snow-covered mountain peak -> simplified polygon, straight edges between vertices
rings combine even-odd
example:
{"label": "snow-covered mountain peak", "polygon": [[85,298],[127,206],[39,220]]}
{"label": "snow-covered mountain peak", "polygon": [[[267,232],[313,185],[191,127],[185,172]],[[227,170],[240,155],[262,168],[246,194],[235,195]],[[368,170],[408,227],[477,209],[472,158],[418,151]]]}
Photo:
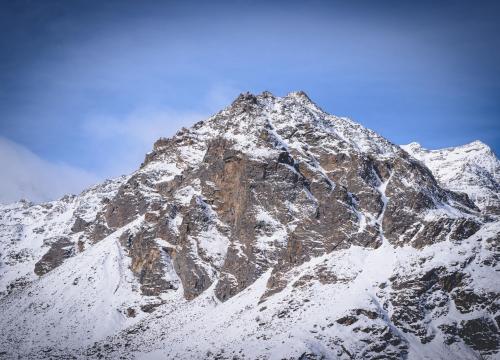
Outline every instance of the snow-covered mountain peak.
{"label": "snow-covered mountain peak", "polygon": [[492,150],[488,145],[478,139],[469,143],[463,145],[432,150],[424,148],[420,143],[416,142],[412,142],[408,144],[400,146],[405,150],[418,151],[428,153],[432,153],[436,154],[441,153],[445,153],[466,154],[472,152],[478,152],[485,153],[489,155],[493,154]]}
{"label": "snow-covered mountain peak", "polygon": [[291,92],[286,95],[285,98],[294,99],[304,104],[313,105],[319,108],[317,104],[311,100],[311,98],[303,91],[293,91],[295,92]]}
{"label": "snow-covered mountain peak", "polygon": [[[138,171],[93,187],[81,194],[38,205],[23,203],[0,207],[0,358],[138,358],[279,359],[362,358],[372,359],[439,358],[494,358],[500,348],[498,332],[498,284],[492,281],[499,271],[495,248],[500,231],[498,219],[486,210],[481,214],[466,195],[454,192],[437,183],[429,168],[392,143],[354,121],[326,113],[299,91],[280,97],[267,92],[256,95],[244,92],[229,106],[208,119],[178,131],[174,137],[158,139]],[[437,154],[422,149],[417,152],[450,164],[457,163],[445,158],[453,152]],[[470,155],[478,151],[458,151]]]}
{"label": "snow-covered mountain peak", "polygon": [[258,94],[247,92],[239,94],[226,111],[236,107],[236,111],[241,110],[242,104],[253,106],[255,108],[260,108],[263,110],[276,110],[274,107],[280,104],[285,104],[289,106],[293,105],[306,107],[316,112],[325,113],[316,103],[314,103],[304,91],[299,91],[291,92],[284,96],[277,96],[268,91],[263,91],[262,93]]}
{"label": "snow-covered mountain peak", "polygon": [[[260,158],[274,155],[281,147],[292,148],[300,153],[310,140],[311,136],[315,136],[323,145],[323,150],[334,154],[343,152],[350,153],[374,154],[387,157],[396,156],[401,151],[399,147],[391,143],[376,133],[349,119],[328,114],[317,105],[302,91],[290,93],[283,97],[276,96],[267,91],[260,94],[242,93],[229,106],[206,121],[195,125],[192,129],[188,129],[180,134],[190,137],[202,138],[206,140],[221,135],[230,141],[236,142],[241,150]],[[267,141],[262,141],[265,132],[275,139],[274,143]],[[277,133],[284,134],[277,137]]]}
{"label": "snow-covered mountain peak", "polygon": [[417,142],[412,142],[406,145],[405,145],[400,146],[407,151],[408,151],[407,149],[414,151],[421,151],[423,148],[421,144]]}
{"label": "snow-covered mountain peak", "polygon": [[462,151],[467,152],[474,151],[481,152],[489,154],[492,154],[493,152],[490,146],[479,140],[475,140],[471,142],[460,146],[459,146],[447,148],[447,149],[457,151]]}
{"label": "snow-covered mountain peak", "polygon": [[467,193],[479,208],[495,213],[500,213],[500,162],[490,147],[477,139],[476,141],[460,146],[431,150],[425,149],[419,144],[414,142],[401,147],[411,155],[424,163],[432,172],[441,185],[454,191]]}

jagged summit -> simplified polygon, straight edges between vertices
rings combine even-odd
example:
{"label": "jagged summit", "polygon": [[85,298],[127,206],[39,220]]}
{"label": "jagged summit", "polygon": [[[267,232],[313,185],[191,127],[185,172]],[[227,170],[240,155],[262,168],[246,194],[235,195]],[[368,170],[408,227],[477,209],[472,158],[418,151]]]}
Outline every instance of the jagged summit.
{"label": "jagged summit", "polygon": [[483,149],[489,151],[491,151],[491,149],[488,145],[483,142],[479,140],[476,140],[472,142],[463,146],[463,147],[467,147],[479,149]]}
{"label": "jagged summit", "polygon": [[409,149],[416,150],[423,149],[422,145],[420,143],[416,142],[411,142],[411,143],[404,145],[400,146],[404,149],[408,148]]}
{"label": "jagged summit", "polygon": [[[221,136],[232,143],[236,149],[247,153],[254,158],[265,158],[269,155],[277,153],[281,147],[285,146],[298,151],[304,151],[301,147],[306,146],[309,140],[303,139],[314,134],[318,138],[314,141],[322,144],[327,152],[352,152],[368,154],[377,154],[377,156],[392,157],[402,153],[400,148],[374,132],[349,119],[334,116],[325,112],[315,104],[302,92],[291,93],[284,97],[277,97],[268,92],[256,95],[247,92],[239,95],[231,105],[205,121],[199,122],[189,129],[181,129],[171,141],[181,143],[185,139],[189,141],[200,140],[207,141],[215,136]],[[148,155],[145,163],[151,162],[156,154]],[[162,140],[159,145],[166,143]],[[160,156],[159,161],[164,158]]]}
{"label": "jagged summit", "polygon": [[316,106],[317,106],[317,104],[313,102],[309,96],[303,91],[295,91],[287,94],[286,97],[289,97],[297,99],[300,101],[310,103]]}
{"label": "jagged summit", "polygon": [[291,98],[303,100],[307,100],[312,103],[312,101],[309,96],[305,92],[301,90],[297,91],[292,91],[283,97],[280,97],[275,95],[271,92],[267,90],[266,90],[259,94],[254,94],[248,91],[243,93],[240,93],[235,100],[235,101],[248,99],[255,98]]}
{"label": "jagged summit", "polygon": [[259,94],[253,94],[249,92],[241,93],[237,97],[232,103],[229,108],[235,107],[240,109],[243,103],[247,106],[265,107],[273,104],[282,102],[290,104],[298,104],[309,107],[319,112],[324,113],[324,111],[315,103],[314,103],[304,91],[297,91],[288,93],[286,96],[280,97],[275,95],[268,91],[264,91]]}
{"label": "jagged summit", "polygon": [[[0,206],[0,329],[0,352],[11,358],[192,358],[238,359],[243,358],[341,358],[495,358],[500,347],[498,331],[498,303],[500,288],[494,280],[498,273],[495,248],[500,232],[498,217],[484,207],[481,212],[466,194],[452,191],[429,168],[396,145],[352,120],[325,113],[300,91],[280,98],[266,92],[259,95],[242,94],[229,106],[208,119],[182,129],[170,138],[159,138],[137,172],[99,185],[79,195],[44,204]],[[449,151],[438,156],[454,164]]]}

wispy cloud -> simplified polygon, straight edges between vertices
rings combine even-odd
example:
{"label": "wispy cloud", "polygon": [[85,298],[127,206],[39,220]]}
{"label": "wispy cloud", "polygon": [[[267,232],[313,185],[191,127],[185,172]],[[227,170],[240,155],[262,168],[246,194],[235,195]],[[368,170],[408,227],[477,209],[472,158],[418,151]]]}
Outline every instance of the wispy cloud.
{"label": "wispy cloud", "polygon": [[84,170],[61,163],[53,163],[41,158],[26,148],[5,138],[0,137],[0,167],[1,171],[0,180],[0,203],[10,203],[21,199],[25,199],[36,202],[52,200],[67,194],[79,192],[86,187],[98,181],[96,176]]}
{"label": "wispy cloud", "polygon": [[154,141],[163,136],[169,136],[184,126],[189,126],[198,121],[207,118],[211,113],[219,110],[228,105],[235,98],[239,91],[232,87],[224,85],[218,85],[210,88],[200,101],[196,110],[178,110],[173,108],[167,107],[160,109],[137,109],[124,116],[98,115],[93,116],[84,121],[82,126],[84,131],[89,135],[95,139],[106,140],[117,138],[127,141],[145,144],[151,148]]}
{"label": "wispy cloud", "polygon": [[89,118],[82,123],[82,131],[86,136],[87,142],[93,149],[101,149],[101,153],[95,153],[96,162],[100,164],[99,174],[103,177],[112,177],[129,173],[137,169],[143,160],[146,153],[152,149],[154,141],[163,136],[170,136],[183,126],[188,126],[206,117],[204,113],[186,111],[164,110],[144,110],[136,111],[124,116],[96,115]]}
{"label": "wispy cloud", "polygon": [[162,108],[140,108],[121,116],[116,115],[96,114],[85,119],[81,124],[81,129],[86,139],[87,144],[93,148],[102,150],[96,159],[102,165],[99,173],[104,177],[115,176],[131,172],[138,168],[146,153],[152,149],[154,141],[161,137],[170,137],[183,127],[188,127],[199,121],[207,118],[212,114],[230,104],[240,91],[231,86],[223,84],[211,87],[204,95],[199,98],[198,105],[195,109],[183,109],[166,106]]}
{"label": "wispy cloud", "polygon": [[137,109],[123,116],[111,115],[93,115],[82,121],[80,125],[84,137],[87,150],[92,149],[92,163],[102,164],[97,171],[91,171],[64,163],[57,163],[46,160],[19,144],[0,136],[0,203],[14,202],[22,198],[36,202],[52,200],[67,194],[80,192],[90,185],[102,181],[103,179],[129,173],[137,169],[147,152],[151,150],[154,141],[163,136],[171,136],[183,126],[190,126],[197,121],[205,119],[212,113],[227,105],[239,93],[235,88],[225,85],[212,86],[199,100],[199,106],[193,110],[175,109],[167,106],[161,109]]}
{"label": "wispy cloud", "polygon": [[185,112],[166,109],[167,110],[148,110],[136,111],[124,117],[101,115],[94,116],[83,123],[83,128],[85,132],[96,140],[106,140],[118,138],[125,142],[131,142],[143,144],[151,146],[153,142],[163,134],[169,134],[174,128],[193,123],[204,118],[206,114],[194,112]]}

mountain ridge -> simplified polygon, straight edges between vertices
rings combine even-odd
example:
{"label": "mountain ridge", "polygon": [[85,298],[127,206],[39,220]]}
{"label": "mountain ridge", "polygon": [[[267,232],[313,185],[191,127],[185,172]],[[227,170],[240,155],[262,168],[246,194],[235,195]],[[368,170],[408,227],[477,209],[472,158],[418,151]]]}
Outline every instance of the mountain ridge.
{"label": "mountain ridge", "polygon": [[489,146],[478,140],[464,145],[434,150],[428,150],[424,148],[419,144],[414,142],[407,145],[403,145],[402,148],[417,159],[421,161],[430,169],[441,184],[447,188],[452,190],[466,193],[481,209],[498,215],[500,207],[500,163],[495,154]]}

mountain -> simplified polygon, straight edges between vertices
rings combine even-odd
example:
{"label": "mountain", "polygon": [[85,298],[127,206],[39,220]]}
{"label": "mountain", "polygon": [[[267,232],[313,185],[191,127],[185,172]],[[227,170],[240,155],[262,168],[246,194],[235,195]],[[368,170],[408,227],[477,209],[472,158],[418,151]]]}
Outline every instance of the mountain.
{"label": "mountain", "polygon": [[471,143],[461,146],[435,150],[429,150],[425,149],[419,144],[414,142],[401,147],[414,157],[424,163],[432,172],[441,185],[453,191],[466,193],[482,211],[490,212],[500,215],[500,162],[491,149],[485,144],[479,141],[475,141]]}
{"label": "mountain", "polygon": [[[432,169],[405,150],[351,120],[327,114],[300,91],[279,98],[266,91],[259,95],[241,94],[229,107],[168,139],[159,138],[137,172],[93,187],[79,195],[37,205],[21,202],[1,207],[0,326],[0,353],[6,358],[86,358],[165,359],[181,358],[238,359],[396,359],[497,358],[500,348],[500,285],[498,281],[500,225],[498,215],[465,191],[457,192]],[[477,188],[486,191],[488,183],[478,174]]]}

